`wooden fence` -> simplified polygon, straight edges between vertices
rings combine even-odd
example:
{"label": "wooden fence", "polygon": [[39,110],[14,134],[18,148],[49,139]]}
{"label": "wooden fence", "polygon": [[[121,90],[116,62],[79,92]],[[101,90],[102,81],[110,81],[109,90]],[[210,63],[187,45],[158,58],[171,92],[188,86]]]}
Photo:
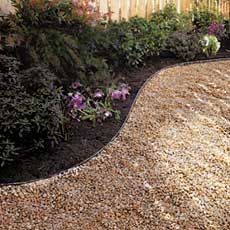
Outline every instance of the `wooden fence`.
{"label": "wooden fence", "polygon": [[[136,15],[147,18],[151,13],[164,8],[165,5],[169,3],[175,3],[178,12],[187,12],[192,9],[192,7],[194,0],[96,0],[98,6],[101,12],[104,13],[109,11],[113,12],[112,19],[115,20],[127,19],[131,17]],[[230,0],[205,0],[207,7],[211,10],[216,10],[220,12],[227,18],[229,18],[230,10]]]}
{"label": "wooden fence", "polygon": [[[185,12],[190,10],[192,6],[192,2],[195,0],[91,0],[96,2],[98,8],[100,9],[101,13],[113,12],[111,16],[112,20],[128,19],[133,16],[137,15],[143,17],[148,17],[151,13],[163,8],[168,3],[175,3],[178,12]],[[211,10],[215,9],[222,13],[226,18],[230,18],[230,0],[205,0],[207,7]],[[0,8],[3,12],[7,13],[13,10],[11,6],[10,0],[0,0]]]}

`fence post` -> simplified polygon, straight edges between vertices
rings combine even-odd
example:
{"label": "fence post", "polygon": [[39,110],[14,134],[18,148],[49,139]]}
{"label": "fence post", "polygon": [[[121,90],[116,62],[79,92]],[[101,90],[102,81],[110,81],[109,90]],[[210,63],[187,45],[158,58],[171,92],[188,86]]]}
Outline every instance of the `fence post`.
{"label": "fence post", "polygon": [[180,13],[181,13],[181,0],[176,0],[176,4],[177,12]]}

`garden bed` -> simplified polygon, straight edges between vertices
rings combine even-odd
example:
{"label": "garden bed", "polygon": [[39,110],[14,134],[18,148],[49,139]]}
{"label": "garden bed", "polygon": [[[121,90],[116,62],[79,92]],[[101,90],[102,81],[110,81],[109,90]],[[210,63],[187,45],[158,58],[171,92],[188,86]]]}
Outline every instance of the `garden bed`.
{"label": "garden bed", "polygon": [[79,229],[115,229],[139,229],[141,225],[148,229],[209,229],[211,225],[213,229],[228,229],[229,223],[229,213],[228,202],[229,192],[228,187],[229,157],[229,92],[228,88],[230,59],[187,65],[179,65],[163,70],[152,76],[142,89],[123,128],[115,140],[103,149],[100,155],[89,161],[80,167],[75,167],[49,179],[16,186],[1,186],[0,191],[0,209],[2,216],[0,221],[2,228],[23,229]]}
{"label": "garden bed", "polygon": [[229,50],[230,22],[217,12],[213,12],[196,3],[190,13],[178,13],[174,4],[168,4],[161,10],[149,15],[149,19],[134,17],[127,21],[114,22],[109,20],[110,14],[101,14],[95,5],[90,1],[25,1],[12,1],[16,12],[0,19],[0,131],[0,184],[26,182],[49,177],[74,166],[83,164],[98,152],[117,135],[127,117],[139,90],[150,76],[159,70],[172,65],[184,62],[200,60],[206,60],[211,57],[220,58],[226,58],[230,56]]}
{"label": "garden bed", "polygon": [[[131,94],[127,101],[123,102],[117,102],[115,107],[121,111],[121,119],[117,121],[113,119],[108,120],[101,124],[97,123],[94,128],[90,122],[85,122],[77,124],[76,129],[77,131],[73,137],[66,143],[64,142],[56,149],[40,155],[35,154],[25,158],[22,157],[9,165],[8,167],[0,168],[0,183],[12,183],[29,181],[49,177],[62,171],[81,164],[94,155],[108,143],[110,142],[112,138],[116,135],[124,122],[129,112],[135,98],[139,90],[147,79],[157,71],[164,68],[182,62],[177,59],[169,58],[161,58],[159,57],[149,61],[148,64],[143,68],[132,71],[123,71],[122,75],[126,77],[126,81],[131,87]],[[225,42],[224,49],[215,58],[229,58],[230,54],[228,48],[229,43]],[[197,59],[200,60],[205,60],[204,56]]]}

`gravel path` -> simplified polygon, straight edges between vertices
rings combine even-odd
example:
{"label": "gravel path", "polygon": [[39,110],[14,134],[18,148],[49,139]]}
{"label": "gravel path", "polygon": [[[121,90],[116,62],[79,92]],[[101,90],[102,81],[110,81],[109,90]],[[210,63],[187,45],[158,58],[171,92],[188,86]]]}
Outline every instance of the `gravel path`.
{"label": "gravel path", "polygon": [[105,147],[100,155],[79,168],[72,169],[61,175],[56,176],[49,179],[18,186],[6,186],[0,188],[0,229],[42,229],[67,230],[128,229],[132,230],[157,229],[230,229],[230,83],[230,60],[201,64],[196,64],[164,70],[146,84],[135,104],[129,118],[121,132],[114,142]]}

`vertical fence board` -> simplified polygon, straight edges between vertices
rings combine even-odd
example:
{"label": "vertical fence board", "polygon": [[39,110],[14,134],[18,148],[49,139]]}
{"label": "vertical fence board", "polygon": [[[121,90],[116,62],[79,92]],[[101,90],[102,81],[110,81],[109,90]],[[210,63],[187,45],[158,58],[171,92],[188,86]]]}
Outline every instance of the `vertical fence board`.
{"label": "vertical fence board", "polygon": [[176,0],[176,4],[177,12],[180,13],[181,13],[181,0]]}
{"label": "vertical fence board", "polygon": [[159,9],[162,10],[164,6],[164,0],[159,0]]}
{"label": "vertical fence board", "polygon": [[148,18],[149,18],[155,9],[154,8],[154,2],[156,2],[152,0],[148,0],[147,3],[147,15],[146,13],[147,17]]}
{"label": "vertical fence board", "polygon": [[108,13],[108,0],[99,0],[99,9],[102,14]]}
{"label": "vertical fence board", "polygon": [[137,14],[137,0],[131,0],[130,3],[130,17],[136,16]]}
{"label": "vertical fence board", "polygon": [[[92,0],[96,3],[101,13],[107,13],[110,9],[113,13],[111,17],[112,20],[119,20],[123,18],[127,19],[137,15],[143,17],[148,17],[151,13],[163,8],[167,3],[175,3],[178,12],[186,12],[190,10],[194,0]],[[211,0],[204,0],[204,6],[211,10],[215,10],[223,14],[226,18],[230,18],[230,0],[221,0],[217,1]],[[11,5],[10,0],[0,0],[0,8],[4,13],[8,13],[13,11],[13,7]],[[197,0],[200,1],[202,0]]]}
{"label": "vertical fence board", "polygon": [[115,21],[119,21],[120,19],[120,0],[111,0],[111,11],[113,12],[111,18],[111,19]]}
{"label": "vertical fence board", "polygon": [[128,20],[129,16],[129,2],[131,1],[127,0],[123,1],[125,0],[121,0],[121,19],[123,19]]}
{"label": "vertical fence board", "polygon": [[146,0],[140,0],[138,1],[137,12],[138,16],[142,17],[146,17]]}

